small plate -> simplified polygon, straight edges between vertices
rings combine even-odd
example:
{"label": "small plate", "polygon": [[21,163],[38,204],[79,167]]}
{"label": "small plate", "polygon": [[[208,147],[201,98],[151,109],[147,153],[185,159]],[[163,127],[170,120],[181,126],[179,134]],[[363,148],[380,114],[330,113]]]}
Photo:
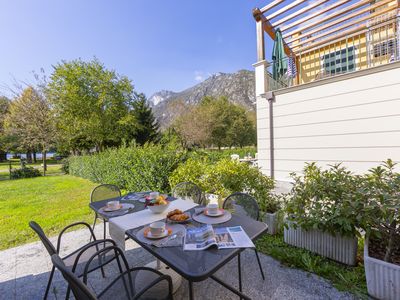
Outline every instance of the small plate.
{"label": "small plate", "polygon": [[143,233],[144,236],[149,239],[160,239],[165,237],[171,235],[172,231],[172,230],[167,228],[165,229],[163,234],[162,235],[152,236],[149,226]]}
{"label": "small plate", "polygon": [[218,213],[214,214],[210,214],[208,210],[206,208],[203,213],[205,215],[211,217],[218,217],[224,215],[224,210],[222,209],[218,209]]}
{"label": "small plate", "polygon": [[122,204],[119,204],[118,207],[113,208],[111,207],[106,206],[102,209],[106,212],[111,212],[119,210],[123,207]]}
{"label": "small plate", "polygon": [[179,224],[186,223],[191,220],[191,216],[190,213],[182,213],[188,216],[189,217],[185,220],[181,221],[176,221],[169,218],[166,219],[169,221],[169,222]]}

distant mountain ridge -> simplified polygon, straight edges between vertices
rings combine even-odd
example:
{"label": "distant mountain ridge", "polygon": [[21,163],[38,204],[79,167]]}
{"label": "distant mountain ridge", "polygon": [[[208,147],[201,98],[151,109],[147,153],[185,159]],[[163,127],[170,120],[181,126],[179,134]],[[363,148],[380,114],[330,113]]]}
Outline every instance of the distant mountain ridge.
{"label": "distant mountain ridge", "polygon": [[242,106],[249,110],[255,110],[256,97],[255,96],[255,76],[253,71],[245,70],[241,70],[234,73],[218,73],[211,76],[202,82],[194,86],[180,92],[176,92],[163,90],[154,94],[148,99],[149,103],[152,108],[154,113],[162,128],[168,127],[182,111],[178,107],[177,103],[182,101],[187,104],[197,105],[205,96],[211,96],[215,97],[226,96],[231,102]]}

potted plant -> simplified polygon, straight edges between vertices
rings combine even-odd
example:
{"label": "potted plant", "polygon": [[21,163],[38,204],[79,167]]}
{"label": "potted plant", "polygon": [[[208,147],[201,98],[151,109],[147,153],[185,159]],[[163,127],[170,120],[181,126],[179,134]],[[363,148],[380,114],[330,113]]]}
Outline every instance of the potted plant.
{"label": "potted plant", "polygon": [[280,226],[282,222],[283,216],[282,211],[282,207],[285,200],[285,194],[274,194],[270,193],[269,197],[264,197],[258,200],[258,202],[260,209],[260,218],[267,224],[268,228],[268,234],[273,235],[277,234],[279,232]]}
{"label": "potted plant", "polygon": [[291,175],[294,180],[293,187],[286,208],[287,218],[285,222],[284,241],[293,246],[300,247],[345,264],[356,265],[356,259],[358,240],[359,216],[363,208],[363,198],[358,191],[360,177],[353,174],[338,163],[325,170],[320,169],[315,163],[306,164],[302,177],[292,173]]}
{"label": "potted plant", "polygon": [[379,299],[400,299],[400,192],[400,174],[394,172],[395,164],[391,160],[387,160],[383,165],[371,170],[364,180],[364,190],[368,196],[368,201],[366,205],[364,214],[366,222],[366,238],[364,246],[364,261],[366,276],[368,293],[372,296]]}

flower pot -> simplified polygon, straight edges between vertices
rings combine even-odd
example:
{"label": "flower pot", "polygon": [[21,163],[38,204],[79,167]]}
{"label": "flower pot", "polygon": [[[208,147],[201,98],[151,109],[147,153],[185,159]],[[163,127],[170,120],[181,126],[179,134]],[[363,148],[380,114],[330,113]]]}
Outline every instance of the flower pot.
{"label": "flower pot", "polygon": [[379,299],[392,300],[400,300],[400,266],[377,259],[369,256],[368,245],[368,239],[366,239],[364,246],[364,262],[366,277],[367,284],[368,294],[375,298]]}
{"label": "flower pot", "polygon": [[276,213],[265,213],[264,216],[264,220],[263,218],[264,223],[266,223],[268,227],[268,234],[273,235],[277,234],[279,230],[279,212],[274,212]]}
{"label": "flower pot", "polygon": [[357,248],[358,242],[356,237],[348,237],[339,235],[335,235],[315,229],[305,230],[298,226],[294,229],[294,222],[286,221],[288,228],[285,227],[284,232],[284,240],[287,244],[306,249],[317,254],[347,265],[354,266],[356,263]]}

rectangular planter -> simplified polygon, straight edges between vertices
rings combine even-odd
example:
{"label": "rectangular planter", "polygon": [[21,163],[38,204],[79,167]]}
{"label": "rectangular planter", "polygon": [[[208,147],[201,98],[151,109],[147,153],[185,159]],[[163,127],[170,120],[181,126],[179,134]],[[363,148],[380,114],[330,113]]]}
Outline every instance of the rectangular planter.
{"label": "rectangular planter", "polygon": [[265,213],[263,222],[266,223],[268,227],[268,234],[273,235],[277,234],[279,230],[279,217],[278,212],[274,212],[276,213]]}
{"label": "rectangular planter", "polygon": [[356,237],[345,237],[338,235],[334,236],[332,234],[313,229],[311,230],[305,230],[299,227],[295,228],[294,227],[292,222],[287,222],[289,228],[284,228],[284,239],[285,243],[301,248],[302,248],[347,265],[354,266],[356,263],[356,258],[358,241]]}
{"label": "rectangular planter", "polygon": [[400,300],[400,266],[370,257],[368,251],[368,239],[366,239],[364,246],[364,262],[366,277],[367,284],[368,294],[375,298],[379,299],[392,300]]}

